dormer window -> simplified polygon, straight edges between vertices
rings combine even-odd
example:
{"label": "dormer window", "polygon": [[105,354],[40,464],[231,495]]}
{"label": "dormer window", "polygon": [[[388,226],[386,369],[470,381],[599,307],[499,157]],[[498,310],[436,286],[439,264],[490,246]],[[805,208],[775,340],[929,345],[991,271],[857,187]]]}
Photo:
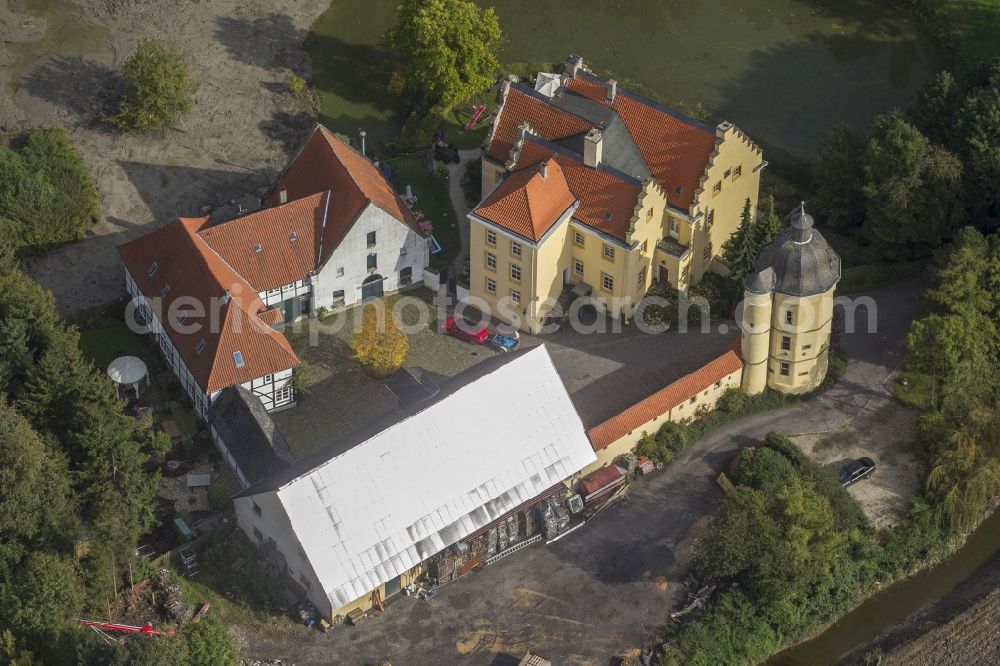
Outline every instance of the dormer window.
{"label": "dormer window", "polygon": [[202,339],[196,344],[195,349],[195,354],[199,354],[205,349],[206,345],[206,340]]}
{"label": "dormer window", "polygon": [[153,277],[158,270],[158,263],[154,261],[149,267],[147,271],[148,277]]}
{"label": "dormer window", "polygon": [[260,244],[255,244],[253,248],[254,252],[258,253],[262,252],[262,245]]}
{"label": "dormer window", "polygon": [[240,368],[244,367],[245,363],[244,358],[241,351],[238,350],[233,352],[233,360],[236,368]]}
{"label": "dormer window", "polygon": [[290,241],[296,241],[297,239],[297,234],[295,231],[291,231],[293,232],[290,232],[289,237]]}

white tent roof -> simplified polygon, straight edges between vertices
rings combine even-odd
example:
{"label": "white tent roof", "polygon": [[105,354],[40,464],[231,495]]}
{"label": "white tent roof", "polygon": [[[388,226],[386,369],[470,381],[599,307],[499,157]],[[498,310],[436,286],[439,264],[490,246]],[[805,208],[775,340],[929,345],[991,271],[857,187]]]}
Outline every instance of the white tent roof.
{"label": "white tent roof", "polygon": [[550,98],[558,91],[561,85],[561,76],[553,73],[539,72],[538,71],[535,84],[535,90]]}
{"label": "white tent roof", "polygon": [[123,356],[115,359],[109,366],[107,372],[108,376],[115,382],[120,385],[127,385],[136,383],[146,377],[147,371],[146,365],[140,358],[132,356]]}
{"label": "white tent roof", "polygon": [[596,459],[581,422],[544,346],[521,352],[422,410],[371,435],[342,454],[323,463],[279,488],[277,493],[303,549],[334,607],[341,608],[565,479]]}

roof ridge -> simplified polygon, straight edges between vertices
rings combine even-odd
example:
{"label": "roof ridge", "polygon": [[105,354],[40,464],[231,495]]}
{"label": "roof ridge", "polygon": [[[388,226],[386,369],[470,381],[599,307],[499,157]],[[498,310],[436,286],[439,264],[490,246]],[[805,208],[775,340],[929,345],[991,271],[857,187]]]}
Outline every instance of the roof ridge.
{"label": "roof ridge", "polygon": [[[715,126],[700,120],[696,119],[665,104],[621,85],[620,81],[616,91],[616,95],[624,94],[636,101],[667,114],[692,126],[710,133],[714,136]],[[607,83],[608,81],[588,70],[578,70],[577,77],[588,78],[593,82]]]}
{"label": "roof ridge", "polygon": [[[641,187],[644,182],[603,162],[599,163],[596,167],[587,167],[581,156],[569,149],[531,133],[526,133],[525,140],[529,140],[546,149],[550,149],[555,153],[562,157],[567,157],[587,168],[594,168],[609,174],[628,184]],[[526,169],[530,168],[535,165],[529,165]]]}

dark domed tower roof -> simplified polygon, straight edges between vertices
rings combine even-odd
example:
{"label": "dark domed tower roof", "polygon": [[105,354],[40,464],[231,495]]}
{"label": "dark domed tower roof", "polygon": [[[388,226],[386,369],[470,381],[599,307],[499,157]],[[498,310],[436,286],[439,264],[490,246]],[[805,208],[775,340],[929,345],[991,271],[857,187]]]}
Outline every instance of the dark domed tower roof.
{"label": "dark domed tower roof", "polygon": [[761,249],[756,260],[755,271],[744,279],[745,288],[752,293],[767,293],[771,291],[793,296],[808,296],[826,292],[838,282],[841,276],[841,259],[813,226],[813,218],[806,213],[803,204],[793,216],[790,227],[781,232],[770,244]]}

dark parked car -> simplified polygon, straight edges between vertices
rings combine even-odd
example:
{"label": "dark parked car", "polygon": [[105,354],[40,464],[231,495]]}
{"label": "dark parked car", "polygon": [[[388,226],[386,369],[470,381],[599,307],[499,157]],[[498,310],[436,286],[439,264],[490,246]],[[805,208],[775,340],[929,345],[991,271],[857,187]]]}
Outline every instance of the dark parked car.
{"label": "dark parked car", "polygon": [[859,480],[866,478],[872,474],[876,467],[874,462],[871,458],[863,457],[849,463],[840,469],[839,476],[840,480],[843,486],[848,486]]}
{"label": "dark parked car", "polygon": [[451,163],[456,164],[460,162],[460,157],[458,149],[455,145],[438,143],[434,147],[434,156],[435,160],[446,163]]}
{"label": "dark parked car", "polygon": [[460,339],[477,344],[485,344],[489,336],[488,330],[484,327],[470,323],[466,321],[452,317],[448,317],[445,322],[444,330],[448,334]]}

